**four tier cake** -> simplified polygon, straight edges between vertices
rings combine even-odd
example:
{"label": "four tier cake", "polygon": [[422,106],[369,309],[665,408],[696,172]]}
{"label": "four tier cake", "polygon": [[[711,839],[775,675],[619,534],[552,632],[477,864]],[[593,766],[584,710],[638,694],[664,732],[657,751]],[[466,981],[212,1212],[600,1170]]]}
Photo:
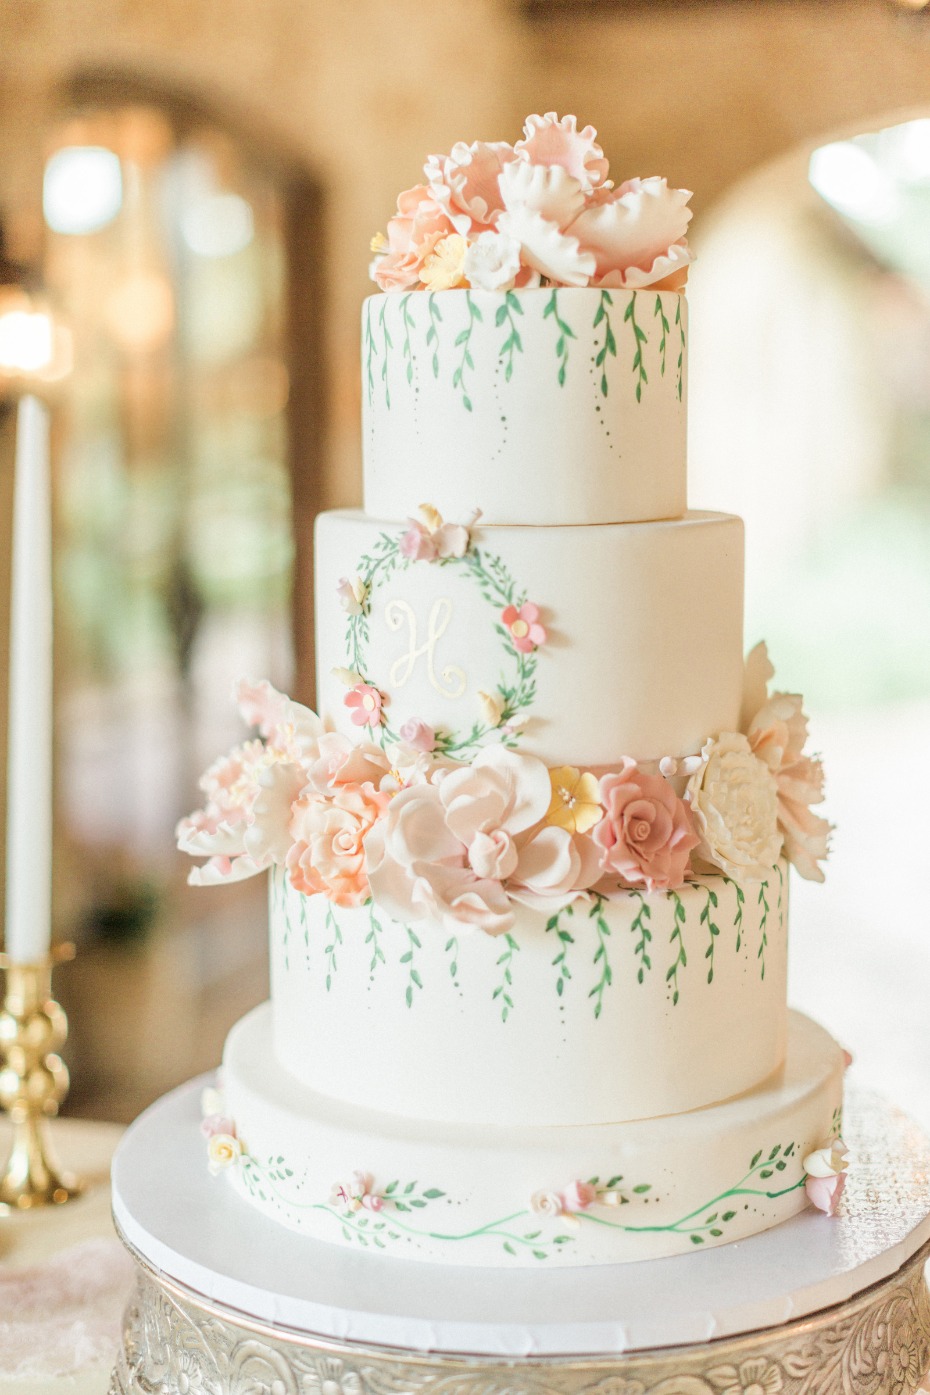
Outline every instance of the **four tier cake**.
{"label": "four tier cake", "polygon": [[402,194],[386,235],[372,243],[380,289],[362,308],[364,510],[323,513],[315,529],[318,714],[260,683],[239,684],[240,710],[258,734],[205,774],[205,807],[180,825],[180,846],[209,860],[192,874],[201,884],[269,874],[272,996],[228,1036],[221,1090],[206,1101],[209,1164],[273,1220],[325,1241],[422,1260],[474,1265],[585,1265],[670,1255],[745,1237],[814,1204],[831,1212],[843,1188],[842,1050],[819,1026],[786,1008],[789,865],[819,879],[829,826],[810,808],[822,798],[821,765],[804,751],[808,726],[798,696],[776,691],[763,645],[743,660],[743,527],[737,517],[686,509],[688,196],[657,178],[613,185],[593,130],[551,115],[529,118],[521,142],[461,145],[426,162],[424,183]]}

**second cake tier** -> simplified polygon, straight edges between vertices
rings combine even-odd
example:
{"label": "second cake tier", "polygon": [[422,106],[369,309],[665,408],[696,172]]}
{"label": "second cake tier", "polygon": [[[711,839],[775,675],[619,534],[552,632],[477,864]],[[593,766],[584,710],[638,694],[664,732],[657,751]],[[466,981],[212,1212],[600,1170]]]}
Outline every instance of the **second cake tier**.
{"label": "second cake tier", "polygon": [[[737,728],[743,684],[743,529],[741,519],[720,513],[690,512],[680,518],[649,523],[558,527],[474,527],[464,555],[430,556],[431,540],[421,545],[416,531],[351,510],[321,514],[316,526],[316,608],[319,708],[339,730],[389,743],[413,720],[436,732],[438,753],[469,761],[482,746],[501,740],[554,764],[614,765],[627,755],[643,762],[697,752],[708,735]],[[352,694],[360,680],[372,691]]]}
{"label": "second cake tier", "polygon": [[781,862],[758,884],[709,875],[674,892],[613,892],[550,915],[518,905],[513,932],[494,937],[468,927],[447,928],[431,917],[406,925],[393,921],[376,903],[348,908],[296,891],[282,870],[272,873],[270,917],[273,1028],[276,1059],[293,1077],[316,1091],[354,1105],[410,1118],[476,1124],[576,1125],[609,1123],[697,1109],[753,1088],[783,1063],[786,1027],[787,867]]}

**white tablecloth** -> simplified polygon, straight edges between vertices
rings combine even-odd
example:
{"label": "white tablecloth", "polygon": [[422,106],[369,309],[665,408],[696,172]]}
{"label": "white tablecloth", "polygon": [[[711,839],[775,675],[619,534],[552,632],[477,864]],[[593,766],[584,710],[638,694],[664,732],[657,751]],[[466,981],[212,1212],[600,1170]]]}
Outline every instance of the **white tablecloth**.
{"label": "white tablecloth", "polygon": [[[52,1125],[52,1139],[62,1167],[80,1174],[88,1184],[87,1193],[63,1206],[0,1217],[0,1395],[99,1395],[105,1395],[118,1344],[121,1313],[131,1289],[132,1264],[114,1233],[110,1212],[109,1163],[122,1130],[114,1125],[61,1119]],[[9,1124],[0,1118],[0,1161],[6,1158],[9,1141]]]}

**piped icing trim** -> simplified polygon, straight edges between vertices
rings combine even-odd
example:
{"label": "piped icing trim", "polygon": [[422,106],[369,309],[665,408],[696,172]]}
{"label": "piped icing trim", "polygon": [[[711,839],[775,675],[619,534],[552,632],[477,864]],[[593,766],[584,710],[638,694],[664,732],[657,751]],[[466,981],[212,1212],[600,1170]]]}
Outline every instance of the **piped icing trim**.
{"label": "piped icing trim", "polygon": [[543,286],[684,290],[692,255],[687,242],[690,190],[669,188],[664,177],[632,178],[615,187],[592,125],[579,130],[576,118],[549,113],[527,117],[523,138],[514,143],[458,142],[447,155],[430,155],[424,167],[424,182],[400,193],[386,232],[372,238],[371,276],[383,292],[468,288],[505,293]]}

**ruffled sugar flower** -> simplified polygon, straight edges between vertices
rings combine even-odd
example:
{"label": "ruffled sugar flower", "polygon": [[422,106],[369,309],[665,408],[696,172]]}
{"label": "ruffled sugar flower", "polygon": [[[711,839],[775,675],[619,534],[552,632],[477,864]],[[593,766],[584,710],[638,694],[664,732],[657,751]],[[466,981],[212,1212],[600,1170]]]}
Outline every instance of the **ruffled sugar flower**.
{"label": "ruffled sugar flower", "polygon": [[482,749],[471,765],[444,772],[435,784],[415,784],[399,791],[365,841],[366,861],[372,895],[386,912],[401,923],[435,917],[452,934],[468,924],[493,936],[510,930],[515,920],[511,896],[527,899],[537,894],[566,904],[578,894],[576,884],[588,870],[569,833],[542,824],[552,796],[548,773],[543,762],[496,745]]}
{"label": "ruffled sugar flower", "polygon": [[636,289],[668,283],[667,289],[682,289],[692,257],[684,235],[693,213],[687,206],[691,195],[689,190],[669,188],[664,178],[631,179],[615,190],[603,191],[589,201],[571,225],[570,232],[578,239],[580,248],[593,256],[595,265],[591,283],[598,286]]}
{"label": "ruffled sugar flower", "polygon": [[302,797],[294,805],[290,828],[293,842],[285,863],[294,889],[309,895],[320,893],[337,905],[350,907],[364,904],[370,893],[365,867],[365,838],[389,805],[390,795],[367,784],[336,786],[330,798],[320,798],[314,793]]}
{"label": "ruffled sugar flower", "polygon": [[802,1165],[806,1175],[805,1190],[809,1200],[818,1209],[829,1215],[834,1215],[845,1188],[847,1169],[847,1148],[840,1138],[826,1143],[803,1159]]}
{"label": "ruffled sugar flower", "polygon": [[724,733],[706,742],[685,789],[685,799],[691,810],[699,840],[693,856],[735,879],[764,880],[781,854],[783,839],[777,825],[777,789],[774,777],[766,764],[754,754],[745,735],[738,733]]}
{"label": "ruffled sugar flower", "polygon": [[777,789],[778,823],[783,835],[785,855],[804,878],[821,881],[825,878],[819,863],[827,857],[831,825],[827,820],[813,813],[810,807],[823,801],[823,769],[820,760],[803,754],[809,731],[801,695],[777,692],[769,694],[768,685],[774,673],[764,643],[756,646],[747,657],[741,726],[755,755],[766,764],[774,777]]}
{"label": "ruffled sugar flower", "polygon": [[363,613],[368,592],[368,586],[356,575],[351,578],[342,577],[337,584],[337,594],[340,604],[345,612],[352,617]]}
{"label": "ruffled sugar flower", "polygon": [[211,1175],[216,1175],[220,1172],[238,1163],[242,1155],[242,1146],[239,1140],[232,1134],[216,1133],[210,1136],[208,1146],[208,1167]]}
{"label": "ruffled sugar flower", "polygon": [[599,850],[602,871],[618,875],[626,885],[646,887],[649,891],[678,888],[683,884],[691,852],[699,843],[689,810],[664,777],[644,773],[632,759],[627,758],[619,771],[606,774],[600,781],[599,792],[605,815],[592,831],[592,837]]}
{"label": "ruffled sugar flower", "polygon": [[378,1212],[384,1207],[384,1198],[374,1190],[374,1179],[370,1173],[355,1171],[347,1180],[333,1184],[330,1195],[330,1204],[340,1206],[347,1212],[355,1212],[362,1209]]}
{"label": "ruffled sugar flower", "polygon": [[499,180],[504,166],[517,158],[514,148],[506,142],[456,142],[449,155],[430,155],[424,167],[424,174],[433,199],[446,213],[458,233],[466,235],[494,224],[502,209]]}
{"label": "ruffled sugar flower", "polygon": [[548,823],[564,829],[571,833],[587,833],[601,819],[603,811],[600,803],[598,778],[590,772],[580,772],[576,767],[561,766],[549,769],[552,797],[546,818]]}
{"label": "ruffled sugar flower", "polygon": [[420,275],[423,284],[429,291],[444,291],[468,285],[464,269],[465,258],[468,246],[465,238],[457,233],[452,233],[439,241],[424,262]]}
{"label": "ruffled sugar flower", "polygon": [[501,612],[501,619],[509,631],[513,645],[519,652],[530,653],[547,641],[547,631],[539,621],[540,610],[538,606],[531,602],[526,602],[518,608],[513,605],[508,606]]}
{"label": "ruffled sugar flower", "polygon": [[382,710],[384,699],[380,691],[372,685],[362,682],[349,689],[344,698],[345,705],[350,711],[353,724],[374,728],[380,726],[384,719]]}
{"label": "ruffled sugar flower", "polygon": [[418,185],[398,195],[396,215],[388,221],[385,250],[377,249],[371,275],[382,291],[409,289],[419,284],[424,262],[439,241],[455,231],[454,224],[426,185]]}
{"label": "ruffled sugar flower", "polygon": [[575,178],[586,195],[605,182],[608,174],[608,163],[596,139],[596,130],[591,124],[578,131],[576,117],[572,115],[559,118],[554,111],[541,116],[535,114],[528,117],[524,125],[524,137],[514,145],[515,152],[528,160],[530,164],[549,166],[558,165]]}
{"label": "ruffled sugar flower", "polygon": [[207,798],[204,807],[179,822],[176,832],[179,849],[208,861],[192,870],[188,879],[194,885],[208,885],[241,880],[283,863],[289,844],[287,832],[291,806],[303,783],[302,759],[324,732],[320,718],[309,709],[288,699],[265,682],[253,683],[243,680],[236,690],[242,718],[258,728],[264,739],[244,742],[209,768],[199,783]]}
{"label": "ruffled sugar flower", "polygon": [[402,536],[399,544],[401,553],[411,561],[459,558],[464,556],[470,545],[470,531],[481,514],[477,510],[465,524],[454,524],[446,523],[439,512],[431,504],[422,504],[419,508],[419,518],[409,518],[408,529]]}

